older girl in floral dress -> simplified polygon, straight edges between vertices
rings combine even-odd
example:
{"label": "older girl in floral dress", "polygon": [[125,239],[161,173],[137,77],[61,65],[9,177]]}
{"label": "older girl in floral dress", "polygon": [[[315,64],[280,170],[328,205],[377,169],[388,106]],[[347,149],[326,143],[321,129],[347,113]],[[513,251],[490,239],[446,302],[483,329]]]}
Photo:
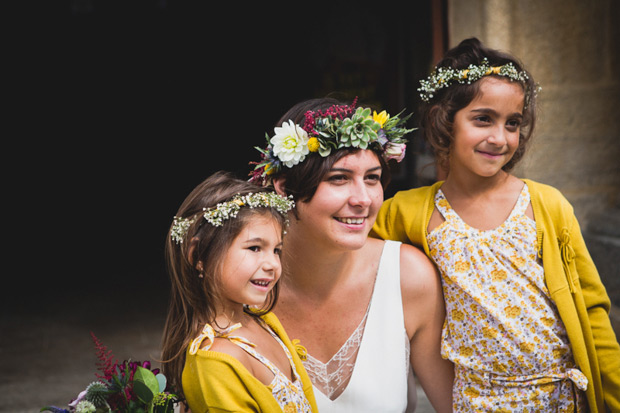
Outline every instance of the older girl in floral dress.
{"label": "older girl in floral dress", "polygon": [[620,410],[620,349],[608,316],[610,302],[586,247],[571,206],[556,189],[530,180],[519,179],[508,172],[521,158],[534,127],[536,87],[531,77],[514,57],[485,47],[476,39],[468,39],[449,51],[420,89],[426,105],[422,116],[425,136],[433,148],[441,168],[448,170],[446,179],[431,186],[399,192],[382,206],[373,233],[381,238],[405,241],[421,246],[439,267],[442,278],[447,316],[442,338],[442,355],[455,362],[454,410],[460,412],[501,411],[558,412]]}

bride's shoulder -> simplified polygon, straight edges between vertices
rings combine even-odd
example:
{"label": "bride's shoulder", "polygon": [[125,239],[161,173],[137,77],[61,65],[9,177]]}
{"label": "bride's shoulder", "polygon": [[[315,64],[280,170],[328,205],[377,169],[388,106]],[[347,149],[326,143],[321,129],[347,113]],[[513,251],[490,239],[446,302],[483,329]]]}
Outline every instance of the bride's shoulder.
{"label": "bride's shoulder", "polygon": [[441,289],[439,274],[435,265],[421,250],[414,246],[407,244],[402,244],[400,250],[400,258],[401,288],[404,295],[423,295]]}
{"label": "bride's shoulder", "polygon": [[434,269],[434,265],[432,261],[427,257],[421,249],[417,247],[410,244],[402,243],[400,249],[400,253],[401,267],[405,266],[405,269],[410,269],[413,267],[422,267],[422,269],[430,270]]}

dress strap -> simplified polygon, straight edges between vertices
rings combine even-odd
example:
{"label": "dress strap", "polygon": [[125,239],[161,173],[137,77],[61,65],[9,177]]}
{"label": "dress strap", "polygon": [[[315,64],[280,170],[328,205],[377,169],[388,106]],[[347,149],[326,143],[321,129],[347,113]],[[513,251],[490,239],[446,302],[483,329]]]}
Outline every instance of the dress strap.
{"label": "dress strap", "polygon": [[[443,192],[439,189],[435,196],[435,205],[438,210],[445,219],[453,223],[464,223],[455,211],[451,207]],[[524,215],[530,203],[530,194],[526,183],[525,182],[516,203],[509,216],[507,221]]]}
{"label": "dress strap", "polygon": [[529,190],[525,182],[524,185],[520,193],[516,204],[508,219],[509,220],[524,215],[530,203],[530,197]]}
{"label": "dress strap", "polygon": [[[200,348],[202,342],[206,339],[210,341],[203,349],[208,351],[211,347],[215,338],[223,338],[227,339],[240,347],[267,367],[276,377],[280,371],[271,362],[255,350],[255,344],[243,337],[230,334],[241,327],[241,323],[237,323],[221,331],[217,331],[208,323],[204,326],[200,335],[192,341],[189,351],[194,356]],[[287,356],[289,363],[295,372],[294,379],[298,380],[298,375],[294,367],[293,360],[291,354],[286,346],[277,335],[264,321],[259,319],[260,323],[267,331],[279,344],[282,348]]]}
{"label": "dress strap", "polygon": [[461,222],[460,218],[452,208],[450,205],[441,189],[438,189],[434,200],[435,206],[440,213],[446,221],[449,221],[455,223],[459,223]]}
{"label": "dress strap", "polygon": [[231,332],[240,328],[242,324],[237,323],[221,331],[215,331],[211,325],[206,323],[200,335],[192,341],[190,348],[190,354],[195,355],[200,348],[201,344],[204,339],[209,339],[210,343],[203,348],[208,351],[212,345],[215,338],[225,338],[238,344],[244,344],[251,347],[255,347],[255,345],[243,337],[230,335]]}

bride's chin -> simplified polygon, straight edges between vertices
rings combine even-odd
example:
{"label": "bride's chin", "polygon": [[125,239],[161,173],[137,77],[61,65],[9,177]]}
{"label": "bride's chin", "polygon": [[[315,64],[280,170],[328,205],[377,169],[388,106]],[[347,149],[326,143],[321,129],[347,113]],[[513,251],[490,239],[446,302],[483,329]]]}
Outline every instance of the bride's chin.
{"label": "bride's chin", "polygon": [[353,235],[339,237],[336,241],[337,245],[346,250],[357,250],[362,248],[365,244],[368,238],[368,234],[357,234]]}

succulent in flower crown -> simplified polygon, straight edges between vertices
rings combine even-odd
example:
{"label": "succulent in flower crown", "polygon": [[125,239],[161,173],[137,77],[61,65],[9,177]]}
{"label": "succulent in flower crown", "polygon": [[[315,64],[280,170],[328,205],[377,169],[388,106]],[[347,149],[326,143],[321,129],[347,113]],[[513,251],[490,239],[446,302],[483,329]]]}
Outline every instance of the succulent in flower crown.
{"label": "succulent in flower crown", "polygon": [[343,148],[377,149],[386,161],[393,160],[399,162],[404,158],[407,140],[403,137],[415,129],[406,128],[406,123],[412,114],[401,117],[402,112],[392,117],[385,110],[379,113],[368,108],[361,107],[355,108],[357,99],[350,105],[333,105],[325,110],[309,111],[305,113],[303,126],[297,125],[291,120],[286,121],[279,127],[274,128],[274,136],[270,137],[266,134],[267,145],[264,149],[255,147],[261,154],[261,162],[250,162],[256,166],[250,174],[250,181],[262,185],[269,183],[270,177],[282,170],[283,167],[291,168],[302,162],[309,156],[328,157],[333,151]]}

